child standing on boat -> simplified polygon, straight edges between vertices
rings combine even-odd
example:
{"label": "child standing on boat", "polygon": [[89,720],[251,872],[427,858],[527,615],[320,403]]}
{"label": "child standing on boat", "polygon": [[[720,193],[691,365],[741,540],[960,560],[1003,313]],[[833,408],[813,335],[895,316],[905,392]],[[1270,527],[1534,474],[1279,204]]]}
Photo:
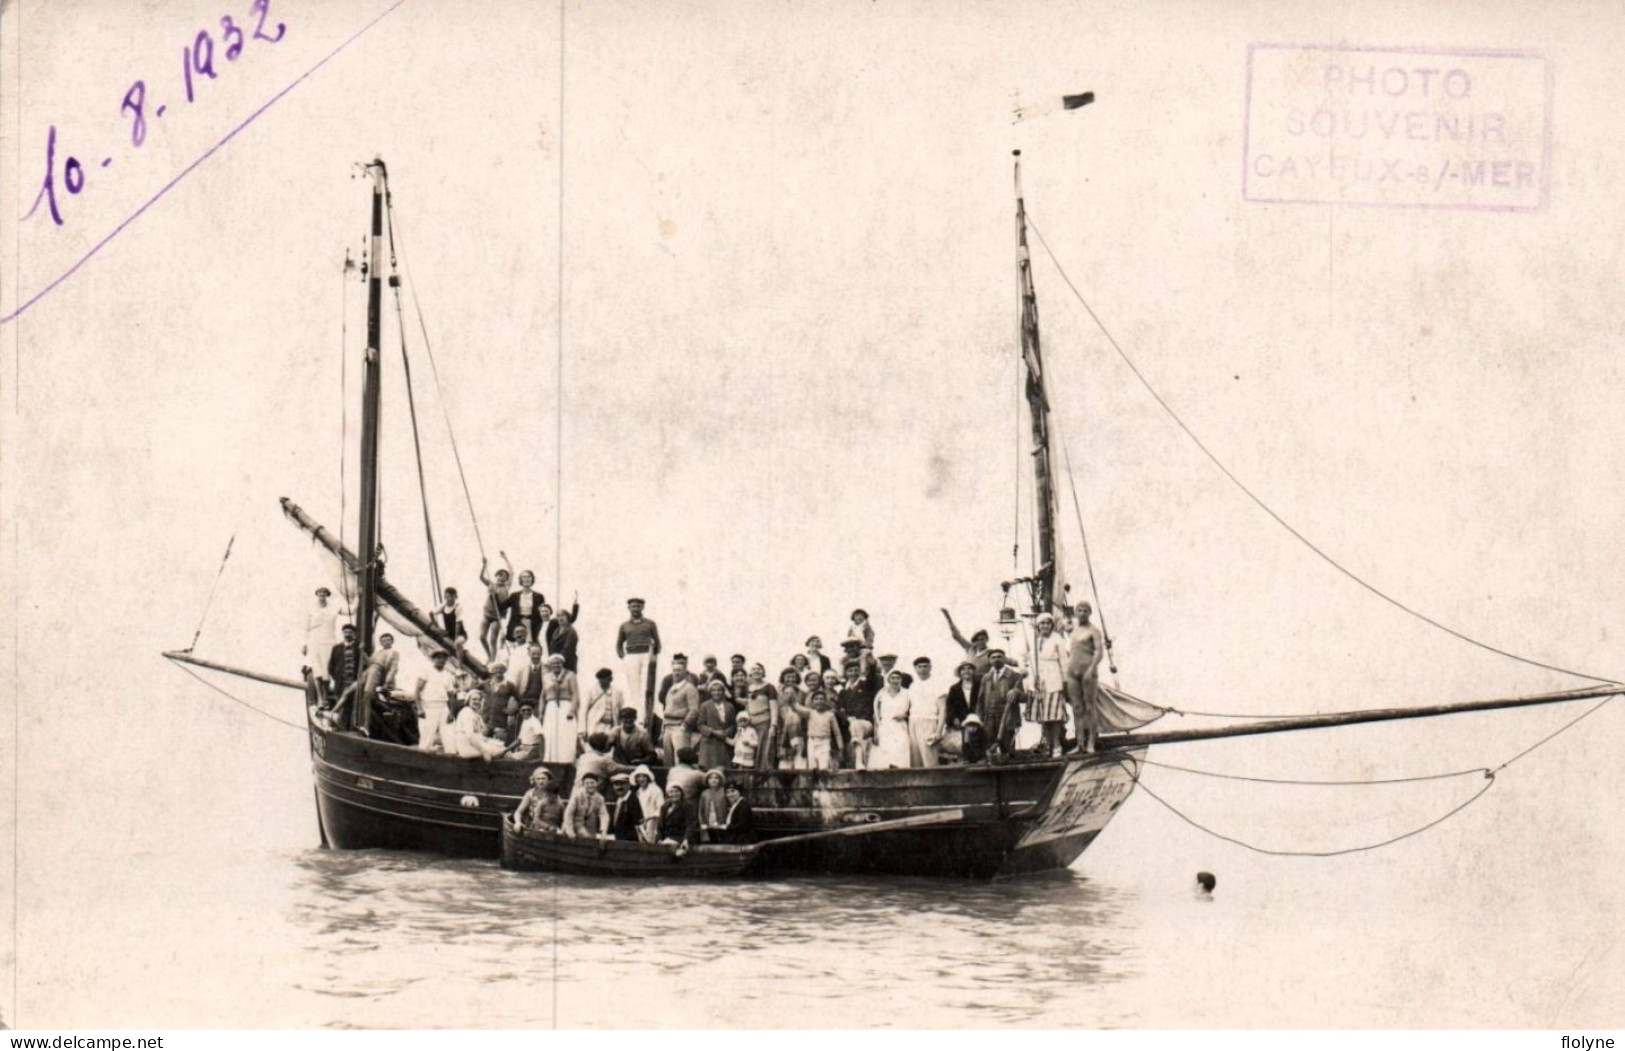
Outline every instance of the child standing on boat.
{"label": "child standing on boat", "polygon": [[845,639],[859,641],[864,649],[872,649],[874,645],[874,631],[866,610],[859,608],[852,612]]}
{"label": "child standing on boat", "polygon": [[751,769],[755,767],[762,742],[760,731],[753,724],[750,712],[739,712],[736,718],[737,728],[733,743],[732,765],[738,769]]}
{"label": "child standing on boat", "polygon": [[836,770],[836,758],[843,753],[844,743],[838,720],[832,711],[830,701],[824,693],[818,692],[812,696],[812,710],[807,721],[807,750],[808,768],[814,770]]}
{"label": "child standing on boat", "polygon": [[483,612],[480,633],[481,641],[488,660],[496,655],[501,629],[501,621],[510,597],[512,570],[505,552],[499,552],[506,568],[497,569],[494,579],[488,574],[489,566],[488,559],[482,557],[480,580],[489,588]]}

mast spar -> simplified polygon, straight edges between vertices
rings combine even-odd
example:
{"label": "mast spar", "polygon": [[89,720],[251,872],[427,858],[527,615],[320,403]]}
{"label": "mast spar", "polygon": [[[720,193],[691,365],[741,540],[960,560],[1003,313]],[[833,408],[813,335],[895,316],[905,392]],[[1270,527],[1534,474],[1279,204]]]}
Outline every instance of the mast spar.
{"label": "mast spar", "polygon": [[1031,452],[1037,501],[1038,565],[1031,582],[1034,610],[1049,611],[1060,597],[1064,602],[1064,585],[1060,571],[1056,527],[1058,503],[1053,471],[1055,461],[1049,415],[1050,409],[1045,376],[1043,370],[1036,295],[1032,278],[1026,215],[1021,179],[1020,149],[1013,151],[1016,206],[1018,280],[1021,304],[1020,343],[1026,378],[1025,391],[1030,415],[1033,446]]}
{"label": "mast spar", "polygon": [[380,363],[382,292],[382,243],[385,200],[387,193],[387,172],[382,159],[376,159],[365,167],[373,182],[369,255],[365,265],[368,289],[367,342],[363,366],[359,501],[357,631],[362,652],[370,655],[373,651],[374,631],[377,608],[379,529],[378,486],[378,462],[381,394]]}

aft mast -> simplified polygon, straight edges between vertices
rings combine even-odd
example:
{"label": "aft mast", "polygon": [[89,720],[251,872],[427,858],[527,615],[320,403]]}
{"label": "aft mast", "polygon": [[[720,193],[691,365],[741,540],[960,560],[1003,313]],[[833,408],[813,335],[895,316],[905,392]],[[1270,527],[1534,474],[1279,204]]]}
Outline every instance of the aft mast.
{"label": "aft mast", "polygon": [[387,192],[387,171],[381,159],[376,159],[365,168],[372,179],[373,187],[367,280],[368,284],[367,346],[363,365],[359,509],[358,562],[358,603],[357,628],[362,653],[373,653],[374,630],[377,613],[377,588],[381,571],[379,560],[378,455],[379,445],[381,387],[380,368],[383,226]]}
{"label": "aft mast", "polygon": [[1025,209],[1021,178],[1021,150],[1014,150],[1014,170],[1018,251],[1018,279],[1021,304],[1020,343],[1025,372],[1025,392],[1030,414],[1033,446],[1031,454],[1035,481],[1038,568],[1034,572],[1031,591],[1035,613],[1050,611],[1059,597],[1064,601],[1064,585],[1061,578],[1056,530],[1057,508],[1049,402],[1042,362],[1036,295],[1032,278]]}

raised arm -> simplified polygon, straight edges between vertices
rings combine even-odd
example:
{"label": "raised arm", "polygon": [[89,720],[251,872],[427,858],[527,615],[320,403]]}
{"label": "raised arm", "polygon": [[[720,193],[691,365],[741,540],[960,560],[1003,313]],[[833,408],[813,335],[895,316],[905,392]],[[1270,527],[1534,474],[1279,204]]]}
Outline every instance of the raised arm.
{"label": "raised arm", "polygon": [[963,635],[954,622],[949,611],[945,608],[940,609],[947,622],[951,636],[955,642],[968,652],[971,648],[971,644]]}

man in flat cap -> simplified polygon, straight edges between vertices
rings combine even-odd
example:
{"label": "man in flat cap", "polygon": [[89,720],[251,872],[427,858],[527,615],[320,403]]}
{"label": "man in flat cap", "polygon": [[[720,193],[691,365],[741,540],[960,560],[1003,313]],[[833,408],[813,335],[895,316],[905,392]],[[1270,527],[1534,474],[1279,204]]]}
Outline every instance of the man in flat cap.
{"label": "man in flat cap", "polygon": [[647,723],[651,715],[658,655],[661,647],[657,624],[643,615],[645,604],[643,598],[633,597],[628,600],[629,619],[620,626],[616,642],[616,654],[623,662],[625,690],[630,701],[641,706],[643,722]]}

